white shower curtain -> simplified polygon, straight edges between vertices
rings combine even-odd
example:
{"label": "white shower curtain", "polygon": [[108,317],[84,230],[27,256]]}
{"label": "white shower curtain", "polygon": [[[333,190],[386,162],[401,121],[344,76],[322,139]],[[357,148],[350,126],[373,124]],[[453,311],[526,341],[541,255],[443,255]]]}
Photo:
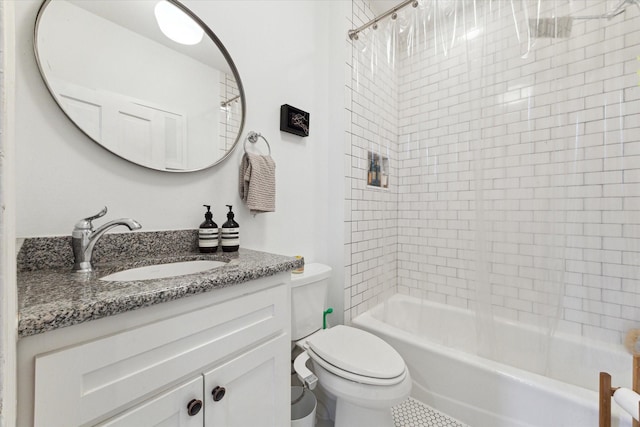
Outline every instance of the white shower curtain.
{"label": "white shower curtain", "polygon": [[548,366],[549,338],[556,330],[619,343],[625,329],[640,324],[640,312],[624,305],[625,292],[638,294],[634,275],[640,271],[638,215],[640,188],[635,179],[640,163],[635,151],[640,142],[640,87],[636,76],[640,19],[640,8],[630,1],[625,12],[608,20],[594,18],[617,8],[619,1],[559,0],[421,0],[417,8],[405,7],[396,20],[382,20],[376,29],[365,29],[353,43],[353,98],[356,105],[366,106],[370,121],[378,124],[355,143],[389,158],[393,194],[378,198],[380,210],[397,221],[396,244],[381,250],[385,265],[395,268],[398,291],[475,310],[477,350],[483,356],[509,364],[516,357],[518,343],[495,335],[493,324],[497,316],[545,330],[534,354],[526,355],[529,369],[543,374]]}

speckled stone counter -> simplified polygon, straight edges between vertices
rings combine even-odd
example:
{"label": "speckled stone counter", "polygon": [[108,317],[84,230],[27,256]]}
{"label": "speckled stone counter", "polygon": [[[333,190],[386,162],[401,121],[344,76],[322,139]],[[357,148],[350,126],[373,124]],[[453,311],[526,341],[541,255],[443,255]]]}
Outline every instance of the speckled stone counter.
{"label": "speckled stone counter", "polygon": [[[198,254],[197,246],[197,231],[187,230],[178,232],[144,233],[110,234],[103,237],[102,253],[95,259],[93,272],[86,274],[72,272],[73,259],[70,250],[70,239],[62,237],[30,239],[25,241],[18,257],[19,336],[24,337],[189,296],[292,270],[303,265],[304,261],[293,257],[278,255],[241,248],[237,253]],[[109,274],[135,267],[157,264],[191,260],[214,260],[226,262],[225,266],[199,273],[161,279],[121,282],[106,282],[98,279]],[[172,245],[167,239],[183,242],[183,245]],[[70,259],[60,252],[68,252]]]}

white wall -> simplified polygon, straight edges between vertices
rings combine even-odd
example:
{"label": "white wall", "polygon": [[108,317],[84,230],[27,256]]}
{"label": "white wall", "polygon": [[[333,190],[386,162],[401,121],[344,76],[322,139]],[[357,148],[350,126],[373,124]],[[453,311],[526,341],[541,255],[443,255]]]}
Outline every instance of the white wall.
{"label": "white wall", "polygon": [[0,415],[0,427],[5,426],[10,427],[15,425],[16,409],[16,358],[17,324],[16,311],[17,299],[15,281],[16,272],[15,217],[15,151],[14,134],[15,130],[14,117],[15,85],[15,54],[13,32],[14,2],[0,2],[0,9],[0,176],[0,246]]}
{"label": "white wall", "polygon": [[[328,223],[328,209],[341,209],[339,205],[329,206],[328,201],[333,197],[327,178],[331,172],[342,174],[341,162],[328,159],[331,144],[335,144],[333,125],[328,119],[335,109],[341,110],[342,98],[335,100],[328,96],[329,77],[335,73],[342,76],[342,68],[330,69],[328,34],[333,28],[330,21],[331,3],[310,2],[186,1],[186,5],[207,22],[226,46],[239,69],[247,97],[247,118],[244,135],[251,130],[261,132],[271,143],[272,153],[277,165],[277,212],[252,217],[240,202],[237,189],[238,170],[242,149],[237,149],[223,165],[202,172],[185,174],[158,173],[130,164],[106,152],[81,134],[61,113],[41,81],[31,49],[33,23],[40,1],[17,2],[18,84],[17,126],[18,170],[18,216],[17,233],[19,237],[68,234],[77,219],[96,212],[105,204],[109,206],[108,218],[126,216],[138,219],[146,230],[184,229],[197,227],[203,217],[202,203],[211,204],[216,222],[221,225],[226,219],[224,204],[233,204],[241,230],[241,246],[287,254],[303,254],[310,260],[324,261],[329,251],[326,235],[328,229],[337,225]],[[303,138],[279,132],[279,106],[285,102],[311,112],[311,137]]]}

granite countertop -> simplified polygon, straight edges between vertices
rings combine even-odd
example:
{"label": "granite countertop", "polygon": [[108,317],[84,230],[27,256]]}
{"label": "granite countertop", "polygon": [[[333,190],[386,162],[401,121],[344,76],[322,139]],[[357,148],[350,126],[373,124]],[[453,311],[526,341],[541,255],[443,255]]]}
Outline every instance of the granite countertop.
{"label": "granite countertop", "polygon": [[[93,273],[74,273],[70,266],[47,262],[29,263],[28,261],[39,258],[27,249],[18,260],[18,293],[19,314],[18,331],[20,338],[161,303],[237,284],[291,270],[304,265],[304,260],[288,256],[278,255],[241,248],[238,252],[207,254],[200,254],[192,247],[177,252],[148,254],[127,260],[119,259],[109,262],[95,262]],[[141,266],[192,260],[213,260],[226,262],[226,265],[205,272],[161,279],[121,282],[100,281],[99,278],[118,271]],[[40,268],[31,271],[24,266],[38,264]],[[55,252],[47,242],[49,252]]]}

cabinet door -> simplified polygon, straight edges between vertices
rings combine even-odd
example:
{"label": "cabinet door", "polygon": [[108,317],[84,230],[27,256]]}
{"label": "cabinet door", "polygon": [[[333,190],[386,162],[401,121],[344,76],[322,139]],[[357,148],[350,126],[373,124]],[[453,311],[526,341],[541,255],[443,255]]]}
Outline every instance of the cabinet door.
{"label": "cabinet door", "polygon": [[[204,410],[202,409],[203,377],[199,375],[197,378],[141,404],[135,408],[98,425],[100,427],[201,427],[204,419]],[[193,415],[189,414],[189,407]],[[199,401],[200,409],[197,411]]]}
{"label": "cabinet door", "polygon": [[290,302],[287,285],[277,286],[207,306],[197,310],[121,332],[113,335],[37,356],[35,362],[34,407],[34,427],[68,427],[89,425],[106,414],[116,414],[162,389],[172,382],[191,377],[204,367],[214,366],[270,338],[288,330]]}
{"label": "cabinet door", "polygon": [[[287,335],[281,335],[228,362],[204,374],[205,423],[205,427],[280,427],[290,425],[290,343]],[[219,400],[215,401],[212,392],[216,389]],[[220,398],[220,389],[224,387],[224,395]]]}

